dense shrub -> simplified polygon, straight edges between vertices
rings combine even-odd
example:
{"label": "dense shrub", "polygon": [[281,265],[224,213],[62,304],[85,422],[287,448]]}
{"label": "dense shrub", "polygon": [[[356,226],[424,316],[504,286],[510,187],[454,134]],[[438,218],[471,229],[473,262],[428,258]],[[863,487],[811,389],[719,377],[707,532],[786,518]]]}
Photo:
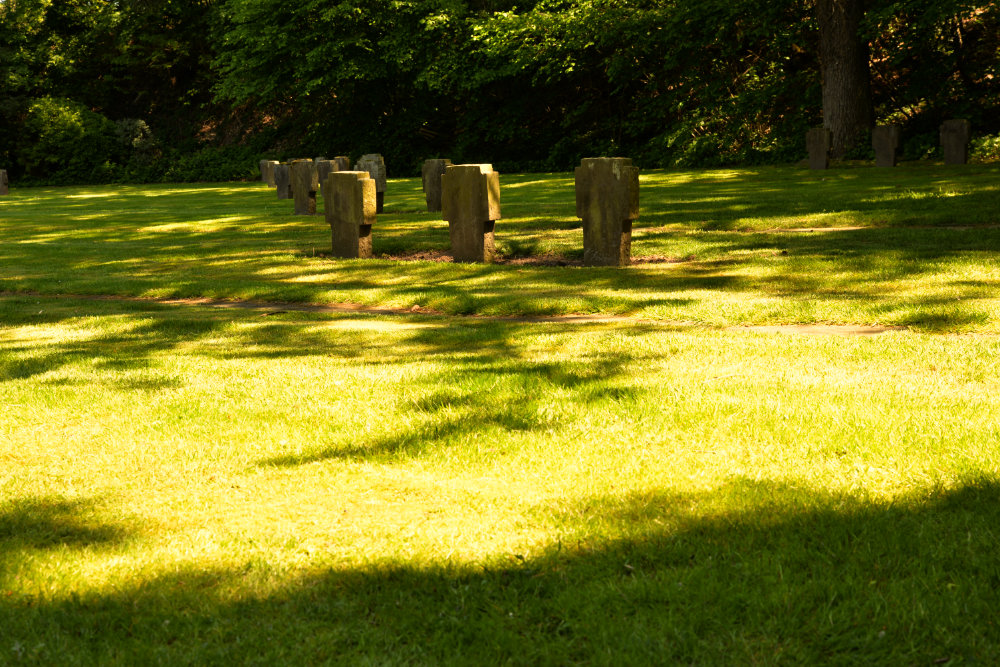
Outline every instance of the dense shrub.
{"label": "dense shrub", "polygon": [[43,184],[184,182],[216,182],[242,180],[254,177],[259,152],[252,146],[185,146],[181,148],[161,146],[144,120],[126,119],[112,121],[72,100],[44,97],[31,105],[23,125],[24,130],[18,151],[19,181],[22,185]]}
{"label": "dense shrub", "polygon": [[42,96],[30,106],[23,124],[17,155],[22,170],[29,180],[38,180],[56,183],[102,182],[108,180],[114,172],[113,161],[117,156],[119,142],[116,133],[115,124],[103,116],[72,100]]}
{"label": "dense shrub", "polygon": [[162,174],[158,180],[169,182],[221,182],[254,179],[257,175],[259,155],[251,146],[231,146],[227,147],[204,147],[194,152],[187,153],[171,152],[164,157]]}

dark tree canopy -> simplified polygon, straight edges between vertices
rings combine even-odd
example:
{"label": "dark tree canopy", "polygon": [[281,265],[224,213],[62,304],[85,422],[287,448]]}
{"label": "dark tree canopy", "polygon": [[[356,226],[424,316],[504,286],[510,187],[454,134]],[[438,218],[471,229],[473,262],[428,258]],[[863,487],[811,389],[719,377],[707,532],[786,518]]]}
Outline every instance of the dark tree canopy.
{"label": "dark tree canopy", "polygon": [[804,130],[823,123],[833,130],[838,154],[865,158],[865,134],[875,121],[903,124],[906,157],[935,156],[938,124],[947,117],[969,117],[979,137],[1000,133],[1000,10],[995,3],[945,0],[373,0],[364,3],[323,0],[10,0],[0,5],[0,159],[16,178],[43,181],[201,180],[249,177],[259,156],[383,153],[393,175],[416,174],[424,157],[494,163],[501,170],[566,170],[586,155],[627,155],[643,166],[749,164],[797,161],[804,155]]}

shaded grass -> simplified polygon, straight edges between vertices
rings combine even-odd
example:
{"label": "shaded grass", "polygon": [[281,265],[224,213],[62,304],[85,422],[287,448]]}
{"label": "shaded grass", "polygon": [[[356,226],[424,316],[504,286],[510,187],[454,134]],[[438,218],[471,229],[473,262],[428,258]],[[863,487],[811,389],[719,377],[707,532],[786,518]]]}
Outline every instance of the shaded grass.
{"label": "shaded grass", "polygon": [[839,662],[927,663],[939,660],[993,662],[1000,649],[992,608],[996,607],[1000,389],[994,367],[1000,344],[995,338],[894,333],[872,338],[794,337],[648,325],[577,325],[243,311],[0,297],[0,587],[0,647],[4,661],[89,664],[358,662],[485,663]]}
{"label": "shaded grass", "polygon": [[[624,270],[552,266],[490,266],[424,262],[332,260],[323,256],[329,245],[329,229],[320,218],[291,216],[291,205],[261,185],[162,186],[114,188],[25,189],[5,201],[0,224],[0,290],[319,302],[342,302],[403,307],[418,305],[449,313],[514,314],[609,313],[719,325],[799,323],[889,324],[932,330],[997,331],[999,277],[994,256],[1000,248],[1000,189],[996,167],[912,166],[890,170],[845,169],[821,173],[786,168],[643,173],[642,216],[634,230],[633,255],[665,260]],[[575,216],[572,179],[566,175],[504,175],[498,241],[506,254],[579,257],[582,234]],[[386,209],[375,227],[375,253],[382,255],[448,249],[447,224],[423,212],[419,181],[393,180]]]}
{"label": "shaded grass", "polygon": [[[978,593],[996,587],[1000,570],[982,566],[982,555],[993,548],[997,535],[984,527],[997,526],[1000,496],[995,483],[972,483],[957,490],[886,504],[860,504],[850,499],[831,499],[777,484],[738,480],[711,494],[644,496],[593,501],[580,511],[631,525],[635,536],[597,545],[570,537],[538,557],[524,559],[515,554],[482,567],[373,567],[360,570],[333,568],[300,574],[267,594],[235,599],[228,592],[266,575],[266,565],[251,561],[232,569],[184,569],[114,593],[15,606],[16,616],[5,612],[5,635],[23,637],[9,655],[24,658],[73,657],[87,663],[142,662],[221,664],[234,661],[274,664],[372,661],[462,664],[484,661],[523,664],[700,662],[937,664],[992,662],[999,656],[992,598]],[[688,508],[715,504],[721,496],[737,497],[740,509],[715,518]]]}

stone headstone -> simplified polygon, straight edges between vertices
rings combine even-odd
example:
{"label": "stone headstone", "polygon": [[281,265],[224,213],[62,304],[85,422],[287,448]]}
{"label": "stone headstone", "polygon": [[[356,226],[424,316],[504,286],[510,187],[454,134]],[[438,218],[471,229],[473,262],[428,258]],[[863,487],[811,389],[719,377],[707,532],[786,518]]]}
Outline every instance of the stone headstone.
{"label": "stone headstone", "polygon": [[628,266],[630,262],[632,223],[639,216],[639,189],[638,168],[633,166],[630,158],[584,158],[575,171],[576,202],[577,216],[583,220],[584,246],[584,263],[589,266]]}
{"label": "stone headstone", "polygon": [[488,164],[473,164],[469,165],[448,165],[442,179],[442,217],[448,222],[452,254],[456,262],[491,262],[495,259],[494,226],[500,216],[499,193],[499,174]]}
{"label": "stone headstone", "polygon": [[960,119],[946,120],[940,127],[940,139],[943,150],[945,165],[962,165],[967,163],[968,155],[968,147],[971,131],[971,125],[968,120]]}
{"label": "stone headstone", "polygon": [[332,254],[337,257],[352,258],[372,258],[372,244],[371,231],[376,219],[376,184],[367,171],[334,171],[329,174],[324,185],[329,196],[324,197],[325,216],[332,229]]}
{"label": "stone headstone", "polygon": [[809,168],[813,170],[824,170],[828,168],[829,164],[829,152],[831,147],[832,139],[831,132],[825,128],[814,128],[807,131],[806,138]]}
{"label": "stone headstone", "polygon": [[275,172],[275,166],[279,164],[277,161],[271,160],[266,160],[264,166],[265,172],[262,177],[268,185],[270,187],[276,187],[274,170]]}
{"label": "stone headstone", "polygon": [[292,192],[294,199],[294,215],[316,215],[316,188],[315,166],[312,160],[302,159],[304,160],[293,160],[290,166]]}
{"label": "stone headstone", "polygon": [[6,170],[0,170],[0,195],[9,195],[9,184],[8,175]]}
{"label": "stone headstone", "polygon": [[374,180],[376,184],[377,202],[377,213],[382,213],[384,206],[384,197],[387,181],[387,173],[383,157],[379,154],[366,154],[359,159],[355,166],[356,171],[367,171]]}
{"label": "stone headstone", "polygon": [[259,168],[261,177],[261,181],[267,183],[267,178],[268,166],[269,160],[263,159],[259,161]]}
{"label": "stone headstone", "polygon": [[337,156],[331,160],[337,165],[336,171],[351,171],[351,163],[349,158],[345,156]]}
{"label": "stone headstone", "polygon": [[901,132],[901,128],[897,125],[888,125],[884,126],[876,126],[872,131],[872,144],[875,154],[875,163],[877,167],[895,167],[897,163],[897,152],[900,146]]}
{"label": "stone headstone", "polygon": [[326,196],[326,178],[334,170],[335,164],[331,161],[321,158],[320,158],[314,161],[320,191],[325,200]]}
{"label": "stone headstone", "polygon": [[449,159],[429,159],[424,162],[422,169],[422,185],[425,196],[426,205],[429,212],[441,211],[441,178],[445,172],[447,166],[452,164]]}
{"label": "stone headstone", "polygon": [[277,199],[291,199],[293,196],[291,185],[291,176],[290,165],[285,163],[279,163],[274,166],[274,176],[277,192]]}

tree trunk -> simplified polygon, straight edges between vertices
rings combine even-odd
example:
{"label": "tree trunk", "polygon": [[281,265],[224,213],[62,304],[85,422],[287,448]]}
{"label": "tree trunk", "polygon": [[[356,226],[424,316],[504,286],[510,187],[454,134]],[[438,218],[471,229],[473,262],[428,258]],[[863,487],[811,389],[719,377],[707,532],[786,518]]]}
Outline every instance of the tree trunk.
{"label": "tree trunk", "polygon": [[868,45],[859,36],[859,28],[865,12],[863,0],[815,0],[816,14],[819,30],[819,56],[822,80],[822,99],[824,126],[832,132],[831,157],[840,158],[861,140],[873,124]]}

